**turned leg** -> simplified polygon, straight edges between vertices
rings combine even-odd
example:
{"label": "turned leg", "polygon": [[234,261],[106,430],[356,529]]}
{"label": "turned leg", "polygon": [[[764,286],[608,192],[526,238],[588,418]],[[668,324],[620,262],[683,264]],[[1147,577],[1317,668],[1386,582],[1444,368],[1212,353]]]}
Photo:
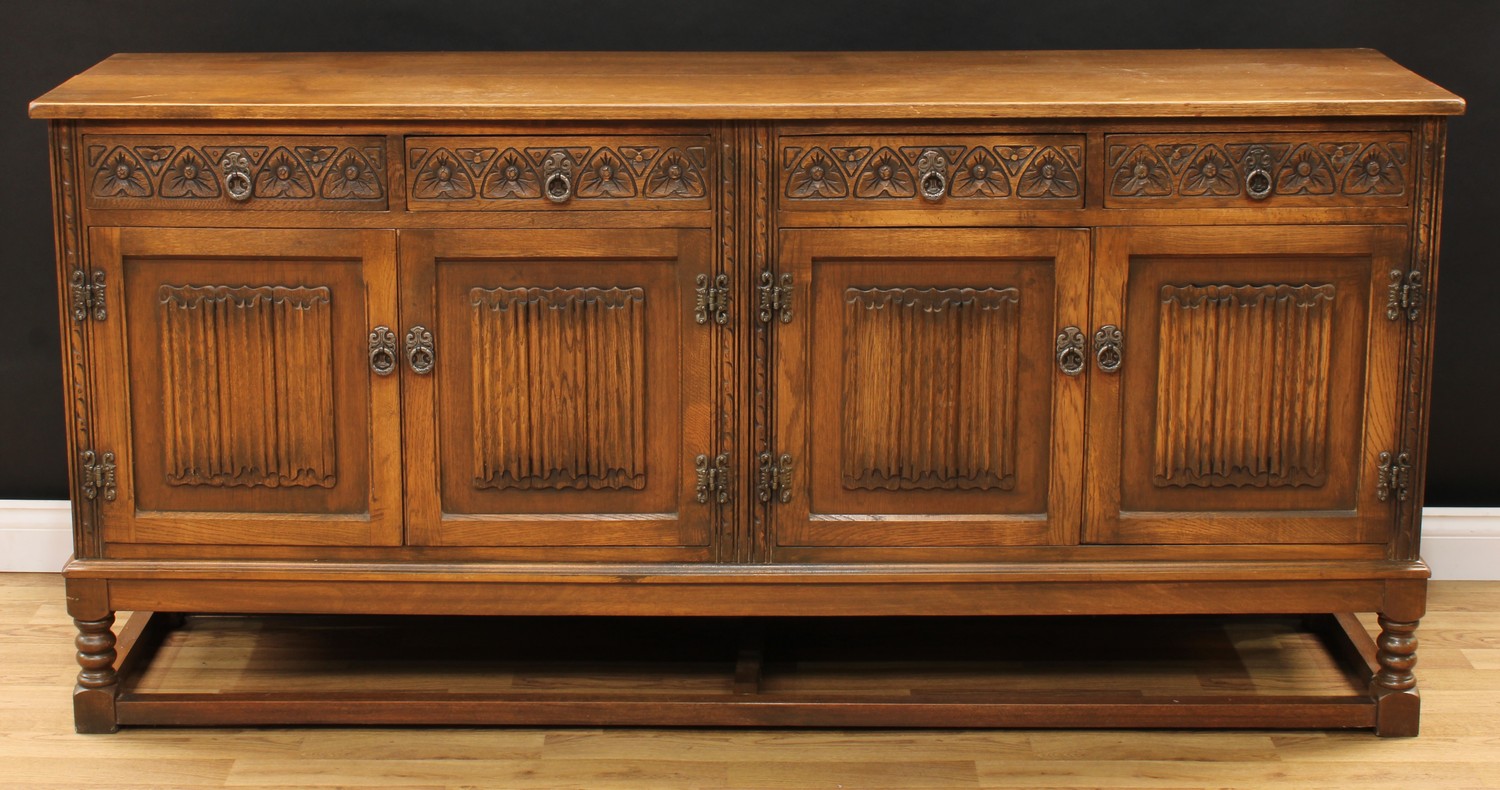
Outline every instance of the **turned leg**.
{"label": "turned leg", "polygon": [[74,619],[78,632],[75,642],[77,649],[77,661],[81,668],[74,691],[75,730],[80,733],[109,733],[117,730],[115,707],[118,685],[115,667],[116,653],[116,638],[111,628],[116,617],[110,613],[97,620]]}
{"label": "turned leg", "polygon": [[1371,680],[1371,692],[1377,706],[1376,725],[1377,734],[1384,737],[1410,737],[1418,734],[1420,702],[1413,669],[1416,663],[1417,638],[1415,634],[1419,621],[1401,622],[1380,615],[1378,619],[1381,631],[1377,641],[1377,661],[1380,667]]}

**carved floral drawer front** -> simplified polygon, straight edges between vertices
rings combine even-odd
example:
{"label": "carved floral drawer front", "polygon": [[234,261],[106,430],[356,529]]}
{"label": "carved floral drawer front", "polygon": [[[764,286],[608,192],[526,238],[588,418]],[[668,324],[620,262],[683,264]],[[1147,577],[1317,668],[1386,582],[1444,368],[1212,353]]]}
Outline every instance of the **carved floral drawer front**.
{"label": "carved floral drawer front", "polygon": [[387,205],[387,183],[382,137],[204,135],[85,135],[84,187],[91,208],[112,209],[360,210],[384,210]]}
{"label": "carved floral drawer front", "polygon": [[1336,133],[1117,135],[1106,135],[1106,205],[1149,207],[1227,207],[1261,205],[1332,206],[1408,205],[1412,183],[1412,149],[1408,133]]}
{"label": "carved floral drawer front", "polygon": [[408,206],[413,210],[551,210],[572,208],[605,209],[707,209],[711,182],[710,141],[707,136],[651,136],[623,135],[562,137],[494,136],[411,136],[406,139]]}
{"label": "carved floral drawer front", "polygon": [[974,209],[1072,208],[1084,205],[1084,137],[1080,135],[1036,135],[1014,136],[975,135],[841,136],[785,136],[780,139],[780,201],[787,210],[826,210],[907,208],[924,205]]}

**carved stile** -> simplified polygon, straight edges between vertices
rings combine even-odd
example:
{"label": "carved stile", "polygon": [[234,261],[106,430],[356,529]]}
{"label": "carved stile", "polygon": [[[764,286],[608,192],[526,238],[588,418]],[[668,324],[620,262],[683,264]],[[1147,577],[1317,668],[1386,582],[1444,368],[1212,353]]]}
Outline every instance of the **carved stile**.
{"label": "carved stile", "polygon": [[1326,481],[1334,286],[1326,285],[1163,286],[1161,296],[1154,483],[1158,486],[1321,486]]}
{"label": "carved stile", "polygon": [[848,489],[948,489],[1011,490],[1015,485],[1020,295],[1016,288],[851,289],[845,291],[843,486]]}
{"label": "carved stile", "polygon": [[474,288],[470,292],[474,374],[472,394],[475,412],[473,485],[482,489],[643,489],[646,481],[645,446],[645,294],[642,288]]}

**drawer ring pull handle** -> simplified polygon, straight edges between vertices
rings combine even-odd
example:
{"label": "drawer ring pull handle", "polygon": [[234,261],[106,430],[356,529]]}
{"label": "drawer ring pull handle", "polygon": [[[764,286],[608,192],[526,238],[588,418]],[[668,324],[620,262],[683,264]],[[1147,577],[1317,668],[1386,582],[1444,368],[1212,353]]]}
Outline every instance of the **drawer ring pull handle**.
{"label": "drawer ring pull handle", "polygon": [[1248,170],[1245,179],[1246,191],[1249,197],[1255,200],[1264,200],[1272,194],[1273,188],[1273,180],[1268,170],[1257,167]]}
{"label": "drawer ring pull handle", "polygon": [[1072,377],[1080,375],[1085,367],[1084,344],[1084,334],[1077,326],[1067,326],[1056,337],[1056,357],[1060,370],[1066,375]]}
{"label": "drawer ring pull handle", "polygon": [[369,336],[369,361],[371,369],[377,376],[388,376],[395,372],[397,366],[396,347],[396,335],[389,327],[381,325],[372,330]]}
{"label": "drawer ring pull handle", "polygon": [[921,191],[924,198],[930,201],[940,201],[947,191],[946,178],[942,173],[934,171],[926,173],[922,178],[921,185]]}
{"label": "drawer ring pull handle", "polygon": [[223,173],[225,190],[229,197],[238,202],[247,201],[252,195],[252,182],[249,175],[250,162],[244,153],[237,151],[228,151],[221,160],[220,166]]}
{"label": "drawer ring pull handle", "polygon": [[431,372],[435,364],[435,353],[433,333],[424,326],[418,325],[413,327],[406,333],[405,342],[405,347],[408,363],[412,371],[419,375],[425,375]]}
{"label": "drawer ring pull handle", "polygon": [[940,200],[946,195],[948,187],[946,171],[948,161],[946,155],[936,149],[927,149],[920,156],[917,163],[917,168],[919,175],[919,189],[923,198],[929,201],[935,202]]}
{"label": "drawer ring pull handle", "polygon": [[1115,373],[1119,371],[1123,361],[1123,332],[1116,325],[1103,325],[1095,334],[1094,341],[1096,363],[1101,371],[1107,373]]}
{"label": "drawer ring pull handle", "polygon": [[570,177],[565,172],[557,171],[547,175],[544,181],[544,193],[548,200],[554,203],[565,203],[572,197],[573,185]]}

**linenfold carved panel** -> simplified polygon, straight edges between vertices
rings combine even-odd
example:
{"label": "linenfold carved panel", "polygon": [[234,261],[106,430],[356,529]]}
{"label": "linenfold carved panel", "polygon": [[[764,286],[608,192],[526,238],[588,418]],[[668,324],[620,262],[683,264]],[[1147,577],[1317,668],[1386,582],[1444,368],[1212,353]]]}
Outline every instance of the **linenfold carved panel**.
{"label": "linenfold carved panel", "polygon": [[[705,137],[560,137],[556,138],[411,136],[406,139],[407,168],[410,173],[410,206],[415,210],[547,210],[562,205],[616,209],[647,208],[657,205],[693,208],[708,206],[709,140]],[[553,176],[560,178],[555,195],[543,188]]]}
{"label": "linenfold carved panel", "polygon": [[[91,205],[98,208],[269,209],[380,209],[385,207],[384,147],[380,138],[303,136],[262,137],[165,135],[87,135],[85,139],[90,175],[88,194]],[[239,202],[226,193],[221,163],[229,155],[244,157],[252,187],[249,198]]]}
{"label": "linenfold carved panel", "polygon": [[1166,285],[1161,289],[1154,484],[1160,487],[1321,486],[1326,482],[1335,288],[1332,284],[1274,285]]}
{"label": "linenfold carved panel", "polygon": [[1252,169],[1264,170],[1270,200],[1293,199],[1298,205],[1375,204],[1405,205],[1411,177],[1411,142],[1408,134],[1270,133],[1262,135],[1111,135],[1107,137],[1108,203],[1222,205],[1231,200],[1250,201],[1247,176]]}
{"label": "linenfold carved panel", "polygon": [[158,311],[161,345],[163,426],[167,482],[172,485],[231,487],[332,487],[336,483],[331,292],[327,287],[163,285],[159,290]]}
{"label": "linenfold carved panel", "polygon": [[929,171],[937,174],[929,200],[970,208],[1047,200],[1062,205],[1081,205],[1084,179],[1083,138],[1078,135],[1032,135],[1021,137],[914,136],[789,136],[781,139],[782,190],[788,209],[889,207],[898,201],[920,201],[918,183]]}
{"label": "linenfold carved panel", "polygon": [[643,288],[473,288],[469,292],[473,366],[472,389],[475,420],[473,431],[473,486],[482,489],[643,489],[646,483],[645,430],[646,317]]}
{"label": "linenfold carved panel", "polygon": [[842,479],[845,489],[885,489],[1011,490],[1015,485],[1020,314],[1020,292],[1013,288],[848,288],[844,294]]}

